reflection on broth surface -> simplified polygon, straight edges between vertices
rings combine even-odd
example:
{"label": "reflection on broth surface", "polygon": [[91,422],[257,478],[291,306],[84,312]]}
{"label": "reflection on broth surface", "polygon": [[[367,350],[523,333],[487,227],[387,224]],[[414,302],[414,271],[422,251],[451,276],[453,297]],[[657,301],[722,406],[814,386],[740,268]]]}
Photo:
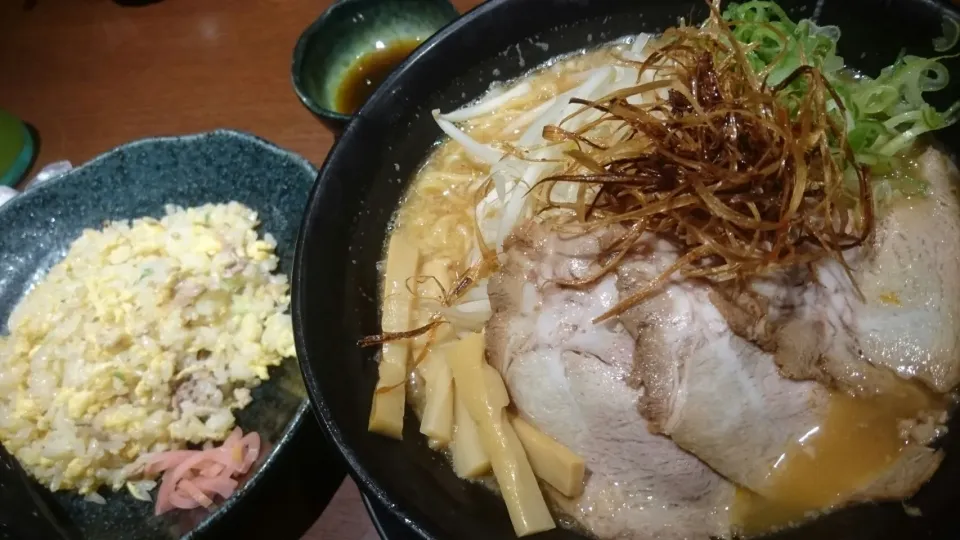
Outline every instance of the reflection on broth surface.
{"label": "reflection on broth surface", "polygon": [[759,498],[744,490],[739,493],[733,509],[735,520],[746,534],[755,534],[803,520],[807,513],[829,508],[855,496],[877,477],[885,473],[899,458],[917,445],[908,433],[910,429],[929,429],[928,437],[934,437],[936,427],[946,410],[946,402],[918,385],[906,383],[896,392],[873,398],[857,398],[837,391],[831,395],[828,415],[822,424],[814,426],[790,446],[771,467],[775,497],[767,499]]}
{"label": "reflection on broth surface", "polygon": [[[906,56],[876,79],[850,76],[834,53],[839,32],[805,21],[796,25],[772,2],[754,2],[714,12],[703,26],[672,28],[660,36],[639,35],[556,60],[452,113],[432,112],[447,137],[425,161],[400,209],[388,250],[383,311],[384,334],[367,342],[385,344],[370,430],[398,438],[405,401],[416,411],[430,447],[447,454],[458,477],[492,485],[503,498],[519,537],[550,529],[559,522],[599,537],[692,538],[763,534],[857,502],[908,499],[932,476],[944,456],[930,445],[943,434],[952,391],[960,379],[960,278],[947,271],[960,253],[960,209],[955,196],[956,167],[915,139],[918,134],[953,122],[956,108],[939,114],[903,84],[919,70],[940,71],[936,61]],[[787,42],[774,44],[756,29],[773,21]],[[406,396],[394,380],[397,373],[407,373]]]}

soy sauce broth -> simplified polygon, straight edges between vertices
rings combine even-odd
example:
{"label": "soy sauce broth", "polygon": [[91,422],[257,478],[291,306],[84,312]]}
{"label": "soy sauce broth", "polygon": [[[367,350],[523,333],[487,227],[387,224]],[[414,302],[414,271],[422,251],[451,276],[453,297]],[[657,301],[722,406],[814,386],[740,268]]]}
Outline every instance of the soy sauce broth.
{"label": "soy sauce broth", "polygon": [[390,73],[398,65],[420,44],[419,40],[408,39],[396,41],[384,44],[378,41],[378,48],[365,54],[355,61],[342,80],[336,94],[335,105],[337,111],[344,114],[352,114],[356,112]]}

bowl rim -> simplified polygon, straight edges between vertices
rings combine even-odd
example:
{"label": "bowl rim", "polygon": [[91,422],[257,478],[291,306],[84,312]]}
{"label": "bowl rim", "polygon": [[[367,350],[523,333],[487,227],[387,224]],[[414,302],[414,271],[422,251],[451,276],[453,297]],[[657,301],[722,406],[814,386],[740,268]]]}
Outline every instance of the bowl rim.
{"label": "bowl rim", "polygon": [[[330,182],[324,181],[324,174],[329,163],[338,159],[347,146],[342,142],[351,139],[351,135],[359,129],[358,122],[349,122],[340,137],[336,139],[321,168],[316,182],[311,190],[296,244],[292,282],[291,314],[293,318],[294,336],[298,359],[311,404],[326,439],[342,455],[350,476],[370,502],[385,508],[394,517],[407,525],[418,538],[432,540],[436,538],[427,528],[411,519],[406,502],[390,500],[379,481],[373,477],[344,439],[341,429],[336,424],[329,407],[315,384],[316,379],[305,346],[303,313],[300,296],[304,288],[302,284],[304,277],[302,270],[308,221],[315,213],[319,201],[330,188]],[[486,0],[452,21],[428,38],[416,49],[385,79],[353,117],[363,117],[387,94],[410,65],[418,62],[441,43],[471,24],[473,20],[502,8],[514,0]],[[342,0],[347,3],[366,0]]]}
{"label": "bowl rim", "polygon": [[209,131],[192,133],[188,134],[146,137],[115,146],[49,180],[38,183],[32,182],[23,189],[20,194],[6,204],[0,205],[0,214],[30,199],[29,195],[52,189],[67,181],[78,172],[91,168],[108,159],[117,153],[126,150],[159,143],[171,143],[178,142],[189,143],[208,138],[218,137],[239,139],[269,151],[294,162],[308,173],[318,175],[318,169],[308,160],[302,156],[251,133],[227,128],[220,128]]}
{"label": "bowl rim", "polygon": [[[297,241],[293,272],[291,306],[297,355],[312,407],[326,439],[342,455],[350,476],[360,488],[368,513],[373,504],[387,510],[392,517],[405,524],[418,539],[437,540],[437,536],[427,529],[436,528],[433,522],[416,522],[411,517],[411,506],[407,501],[390,499],[382,485],[361,462],[351,445],[347,443],[322,393],[317,386],[317,380],[306,348],[302,305],[304,301],[300,297],[304,288],[302,284],[305,278],[302,270],[306,248],[306,232],[310,221],[316,214],[319,201],[334,189],[329,184],[338,182],[328,175],[329,164],[340,159],[347,150],[347,143],[360,128],[357,122],[349,122],[328,153],[318,175],[318,180],[311,191]],[[389,75],[351,118],[367,116],[373,110],[381,107],[379,102],[391,93],[398,79],[414,64],[418,63],[436,47],[447,41],[478,18],[501,9],[507,4],[521,4],[526,0],[485,0],[468,11],[428,38]],[[926,4],[931,9],[954,18],[960,18],[960,5],[944,0],[907,0],[916,4]],[[579,2],[586,0],[560,0]],[[348,2],[362,0],[342,0]]]}
{"label": "bowl rim", "polygon": [[[77,173],[95,167],[118,153],[129,149],[165,143],[191,143],[211,138],[237,139],[277,155],[296,164],[308,175],[317,176],[317,168],[304,157],[253,134],[237,130],[222,128],[209,131],[178,135],[146,137],[118,145],[55,177],[43,182],[29,185],[18,195],[0,207],[0,215],[15,211],[20,207],[31,205],[38,194],[57,189],[66,182],[70,182]],[[219,504],[214,511],[182,536],[182,540],[189,540],[201,537],[223,520],[230,519],[228,515],[247,493],[256,490],[275,461],[279,459],[280,450],[287,446],[305,422],[310,420],[310,399],[305,397],[297,407],[272,446],[267,456],[256,470],[236,491],[233,495]],[[296,250],[293,256],[296,266]]]}

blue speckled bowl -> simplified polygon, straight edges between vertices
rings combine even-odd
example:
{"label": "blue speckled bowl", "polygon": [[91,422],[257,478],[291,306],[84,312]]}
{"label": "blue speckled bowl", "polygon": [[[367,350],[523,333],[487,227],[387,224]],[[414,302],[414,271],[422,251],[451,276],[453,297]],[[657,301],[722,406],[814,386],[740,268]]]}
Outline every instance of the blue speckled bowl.
{"label": "blue speckled bowl", "polygon": [[[317,175],[313,166],[304,159],[250,135],[225,130],[196,135],[141,140],[113,150],[65,174],[32,188],[0,208],[0,332],[6,334],[9,315],[26,290],[65,253],[68,246],[86,228],[97,228],[106,220],[162,215],[165,203],[187,206],[236,200],[260,212],[260,234],[269,232],[276,238],[281,271],[291,274],[294,244],[308,195]],[[271,380],[254,390],[254,402],[236,416],[242,429],[259,431],[270,449],[267,459],[234,496],[212,512],[176,512],[154,518],[152,504],[135,500],[125,491],[114,493],[100,490],[107,500],[106,506],[85,502],[79,496],[61,491],[46,499],[60,508],[86,539],[165,539],[182,537],[219,536],[204,533],[229,517],[229,512],[267,476],[296,432],[313,420],[304,404],[305,390],[295,359],[273,370]]]}
{"label": "blue speckled bowl", "polygon": [[423,41],[459,16],[459,12],[446,0],[341,0],[336,2],[303,32],[294,49],[292,68],[292,84],[300,100],[332,130],[339,131],[352,117],[337,111],[334,104],[337,91],[343,79],[356,60],[376,48],[377,42],[388,43],[403,40]]}

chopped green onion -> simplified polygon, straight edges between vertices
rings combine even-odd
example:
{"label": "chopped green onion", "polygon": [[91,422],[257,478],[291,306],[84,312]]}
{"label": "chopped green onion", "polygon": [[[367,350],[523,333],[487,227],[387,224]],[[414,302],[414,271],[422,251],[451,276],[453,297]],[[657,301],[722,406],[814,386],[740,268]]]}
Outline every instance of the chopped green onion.
{"label": "chopped green onion", "polygon": [[[784,10],[773,1],[755,0],[739,4],[731,3],[723,13],[736,40],[750,47],[746,53],[747,59],[757,72],[766,74],[767,85],[776,85],[804,64],[820,69],[843,102],[847,139],[858,164],[870,166],[872,174],[893,174],[902,164],[896,156],[908,150],[920,135],[954,124],[960,116],[960,101],[941,113],[925,102],[924,93],[942,90],[949,85],[949,72],[942,62],[946,57],[925,58],[908,55],[903,49],[892,64],[882,70],[878,77],[852,76],[843,70],[843,59],[836,54],[841,30],[832,26],[820,26],[809,20],[791,21]],[[778,96],[794,115],[801,106],[808,88],[805,79],[800,76]],[[960,39],[960,23],[954,17],[943,20],[944,36],[934,41],[936,51],[943,52],[955,46]],[[919,193],[914,180],[910,186],[901,181],[895,185],[887,178],[878,189],[882,192]],[[828,109],[837,120],[841,120],[838,105],[830,104]],[[847,174],[856,174],[852,168]]]}
{"label": "chopped green onion", "polygon": [[884,138],[888,131],[882,123],[872,120],[861,120],[854,129],[850,130],[848,134],[848,142],[855,153],[860,153],[869,149],[878,142],[883,142]]}
{"label": "chopped green onion", "polygon": [[951,17],[945,17],[942,21],[942,26],[943,36],[933,39],[933,46],[935,51],[940,52],[945,52],[955,47],[960,39],[960,21]]}
{"label": "chopped green onion", "polygon": [[894,86],[883,84],[875,84],[871,85],[865,85],[861,92],[851,96],[860,111],[865,114],[871,115],[883,112],[896,103],[900,98],[900,94]]}

